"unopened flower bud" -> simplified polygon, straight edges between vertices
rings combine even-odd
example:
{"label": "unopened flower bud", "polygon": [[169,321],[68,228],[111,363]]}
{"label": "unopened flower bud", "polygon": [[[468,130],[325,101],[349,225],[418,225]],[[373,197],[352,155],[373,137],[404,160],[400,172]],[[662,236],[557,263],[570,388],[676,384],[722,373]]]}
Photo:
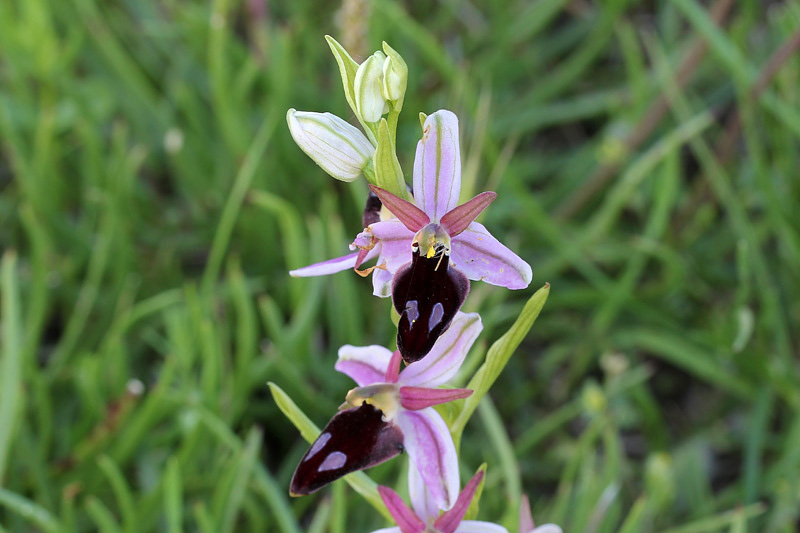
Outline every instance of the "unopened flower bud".
{"label": "unopened flower bud", "polygon": [[387,57],[383,65],[383,81],[382,85],[383,95],[385,99],[394,103],[397,111],[401,107],[406,89],[408,74],[408,68],[405,62],[399,54],[384,42],[383,47]]}
{"label": "unopened flower bud", "polygon": [[364,61],[357,70],[355,78],[355,99],[358,113],[364,122],[371,123],[379,121],[384,113],[388,112],[388,104],[384,98],[382,90],[383,80],[383,67],[386,57],[382,52],[378,51]]}
{"label": "unopened flower bud", "polygon": [[342,119],[330,113],[303,112],[290,109],[287,113],[287,121],[292,137],[301,149],[324,170],[334,178],[349,182],[355,180],[370,161],[375,149],[362,132]]}

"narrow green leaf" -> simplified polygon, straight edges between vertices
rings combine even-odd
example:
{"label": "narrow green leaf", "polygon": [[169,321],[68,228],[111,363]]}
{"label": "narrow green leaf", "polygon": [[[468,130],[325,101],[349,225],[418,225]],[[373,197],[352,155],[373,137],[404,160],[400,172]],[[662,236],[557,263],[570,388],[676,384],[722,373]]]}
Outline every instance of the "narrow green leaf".
{"label": "narrow green leaf", "polygon": [[164,475],[164,487],[163,491],[164,501],[164,511],[166,516],[167,528],[168,533],[180,533],[183,529],[183,492],[180,467],[180,463],[176,457],[173,457],[168,460],[165,474]]}
{"label": "narrow green leaf", "polygon": [[259,429],[253,428],[248,435],[240,455],[236,462],[235,470],[229,488],[225,491],[224,506],[217,518],[217,531],[225,532],[234,530],[237,516],[240,510],[256,463],[258,459],[258,453],[261,446],[262,434]]}
{"label": "narrow green leaf", "polygon": [[373,157],[373,163],[375,174],[376,185],[408,201],[414,201],[407,189],[402,170],[396,155],[394,145],[391,139],[388,124],[385,118],[382,118],[379,124],[378,143],[376,150]]}
{"label": "narrow green leaf", "polygon": [[110,484],[118,502],[123,525],[123,530],[127,533],[131,533],[137,531],[139,522],[135,508],[133,497],[129,486],[118,466],[113,460],[106,455],[102,455],[98,460],[98,465]]}
{"label": "narrow green leaf", "polygon": [[94,496],[89,496],[86,501],[86,508],[87,512],[97,527],[97,531],[101,533],[122,533],[122,529],[117,522],[114,516],[101,500]]}
{"label": "narrow green leaf", "polygon": [[0,505],[22,517],[43,530],[49,532],[57,532],[61,530],[61,527],[56,519],[48,510],[21,496],[4,488],[0,487]]}
{"label": "narrow green leaf", "polygon": [[721,513],[715,516],[703,518],[682,526],[663,531],[663,533],[701,533],[719,531],[719,529],[736,523],[737,521],[754,517],[766,512],[767,506],[763,503],[759,502],[748,506],[739,508]]}
{"label": "narrow green leaf", "polygon": [[202,277],[202,285],[204,292],[208,293],[217,278],[240,210],[247,191],[266,152],[266,148],[278,122],[276,112],[265,118],[253,140],[237,173],[224,207],[215,233],[207,265]]}
{"label": "narrow green leaf", "polygon": [[0,359],[0,484],[2,484],[15,434],[17,416],[21,411],[24,398],[22,394],[22,376],[23,334],[21,322],[21,312],[16,272],[16,252],[8,251],[3,256],[0,268],[0,287],[2,287],[2,327]]}
{"label": "narrow green leaf", "polygon": [[466,387],[475,392],[465,400],[463,409],[457,419],[451,424],[450,429],[456,443],[459,443],[461,434],[467,422],[483,397],[488,391],[508,362],[512,354],[527,334],[537,318],[549,295],[550,285],[546,284],[529,299],[516,321],[506,333],[491,346],[487,353],[485,362],[481,366]]}
{"label": "narrow green leaf", "polygon": [[[320,432],[318,428],[280,387],[270,381],[268,385],[275,401],[281,411],[300,432],[302,437],[310,444],[315,441]],[[343,479],[385,517],[392,520],[390,515],[377,491],[377,484],[373,481],[363,471],[347,475]]]}
{"label": "narrow green leaf", "polygon": [[342,80],[345,96],[347,101],[354,113],[358,114],[357,111],[355,97],[355,78],[359,65],[349,54],[339,42],[329,35],[324,36],[338,65]]}

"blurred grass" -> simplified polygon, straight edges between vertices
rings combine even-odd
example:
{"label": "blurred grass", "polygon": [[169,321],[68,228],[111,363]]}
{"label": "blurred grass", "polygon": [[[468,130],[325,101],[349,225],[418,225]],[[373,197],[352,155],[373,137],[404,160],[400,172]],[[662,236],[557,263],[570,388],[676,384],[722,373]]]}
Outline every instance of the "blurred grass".
{"label": "blurred grass", "polygon": [[[391,343],[388,302],[371,298],[369,283],[345,272],[329,279],[289,279],[286,270],[343,253],[358,228],[366,189],[332,181],[295,147],[282,120],[287,108],[334,112],[352,121],[324,33],[357,47],[363,29],[367,48],[350,51],[362,58],[385,40],[404,56],[412,73],[397,136],[400,161],[408,177],[419,131],[417,113],[448,107],[461,117],[465,197],[488,188],[500,193],[484,222],[534,266],[533,288],[517,293],[475,283],[466,309],[481,311],[485,330],[467,364],[477,370],[488,346],[507,330],[537,287],[551,283],[548,305],[464,430],[461,446],[463,479],[488,462],[480,516],[514,528],[518,493],[530,495],[537,523],[559,521],[566,531],[794,532],[800,519],[800,393],[798,370],[800,307],[799,57],[800,2],[674,0],[669,2],[539,0],[503,2],[448,1],[429,5],[376,0],[340,25],[336,3],[215,0],[209,3],[10,0],[0,3],[0,231],[2,249],[0,367],[0,531],[370,531],[385,522],[343,483],[312,497],[289,500],[288,481],[306,446],[266,390],[267,380],[278,384],[317,425],[327,422],[350,384],[331,369],[340,344]],[[404,459],[369,471],[375,482],[403,486]]]}

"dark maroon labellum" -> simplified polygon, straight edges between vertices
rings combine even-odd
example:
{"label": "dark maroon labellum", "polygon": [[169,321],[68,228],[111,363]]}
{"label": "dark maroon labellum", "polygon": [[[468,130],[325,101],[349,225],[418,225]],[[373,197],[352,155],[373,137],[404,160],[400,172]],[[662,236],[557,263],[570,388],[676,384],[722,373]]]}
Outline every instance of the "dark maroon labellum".
{"label": "dark maroon labellum", "polygon": [[372,224],[380,221],[380,212],[382,207],[382,203],[378,196],[373,192],[369,191],[365,207],[362,218],[362,227],[366,228]]}
{"label": "dark maroon labellum", "polygon": [[382,411],[364,402],[360,407],[343,410],[336,414],[325,427],[297,466],[290,484],[290,495],[295,496],[308,495],[347,474],[374,466],[394,457],[403,451],[403,435],[399,428],[392,423],[384,421]]}
{"label": "dark maroon labellum", "polygon": [[469,289],[469,281],[461,272],[449,266],[449,256],[441,252],[434,257],[428,258],[412,252],[412,261],[399,269],[395,275],[392,288],[392,296],[394,307],[401,316],[398,325],[397,344],[404,361],[408,364],[418,361],[429,353],[439,336],[445,332],[465,300]]}

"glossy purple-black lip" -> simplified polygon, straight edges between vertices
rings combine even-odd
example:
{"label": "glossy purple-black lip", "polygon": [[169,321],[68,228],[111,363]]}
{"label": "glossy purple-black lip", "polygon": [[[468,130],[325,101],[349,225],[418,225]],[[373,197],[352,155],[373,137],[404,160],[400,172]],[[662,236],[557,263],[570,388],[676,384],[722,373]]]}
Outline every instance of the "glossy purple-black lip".
{"label": "glossy purple-black lip", "polygon": [[366,228],[372,224],[380,221],[380,212],[382,207],[382,203],[379,197],[375,193],[370,190],[368,194],[364,211],[362,217],[362,224],[363,228]]}
{"label": "glossy purple-black lip", "polygon": [[290,486],[290,495],[295,496],[308,495],[347,474],[374,466],[395,457],[403,451],[403,434],[394,423],[384,421],[382,411],[364,402],[361,406],[341,411],[332,418],[304,456],[295,471]]}
{"label": "glossy purple-black lip", "polygon": [[400,268],[394,276],[392,291],[393,305],[401,317],[398,325],[397,344],[404,361],[408,364],[418,361],[429,353],[439,336],[445,332],[465,300],[469,290],[469,281],[461,272],[449,266],[449,256],[441,250],[436,256],[428,258],[412,252],[412,261]]}

